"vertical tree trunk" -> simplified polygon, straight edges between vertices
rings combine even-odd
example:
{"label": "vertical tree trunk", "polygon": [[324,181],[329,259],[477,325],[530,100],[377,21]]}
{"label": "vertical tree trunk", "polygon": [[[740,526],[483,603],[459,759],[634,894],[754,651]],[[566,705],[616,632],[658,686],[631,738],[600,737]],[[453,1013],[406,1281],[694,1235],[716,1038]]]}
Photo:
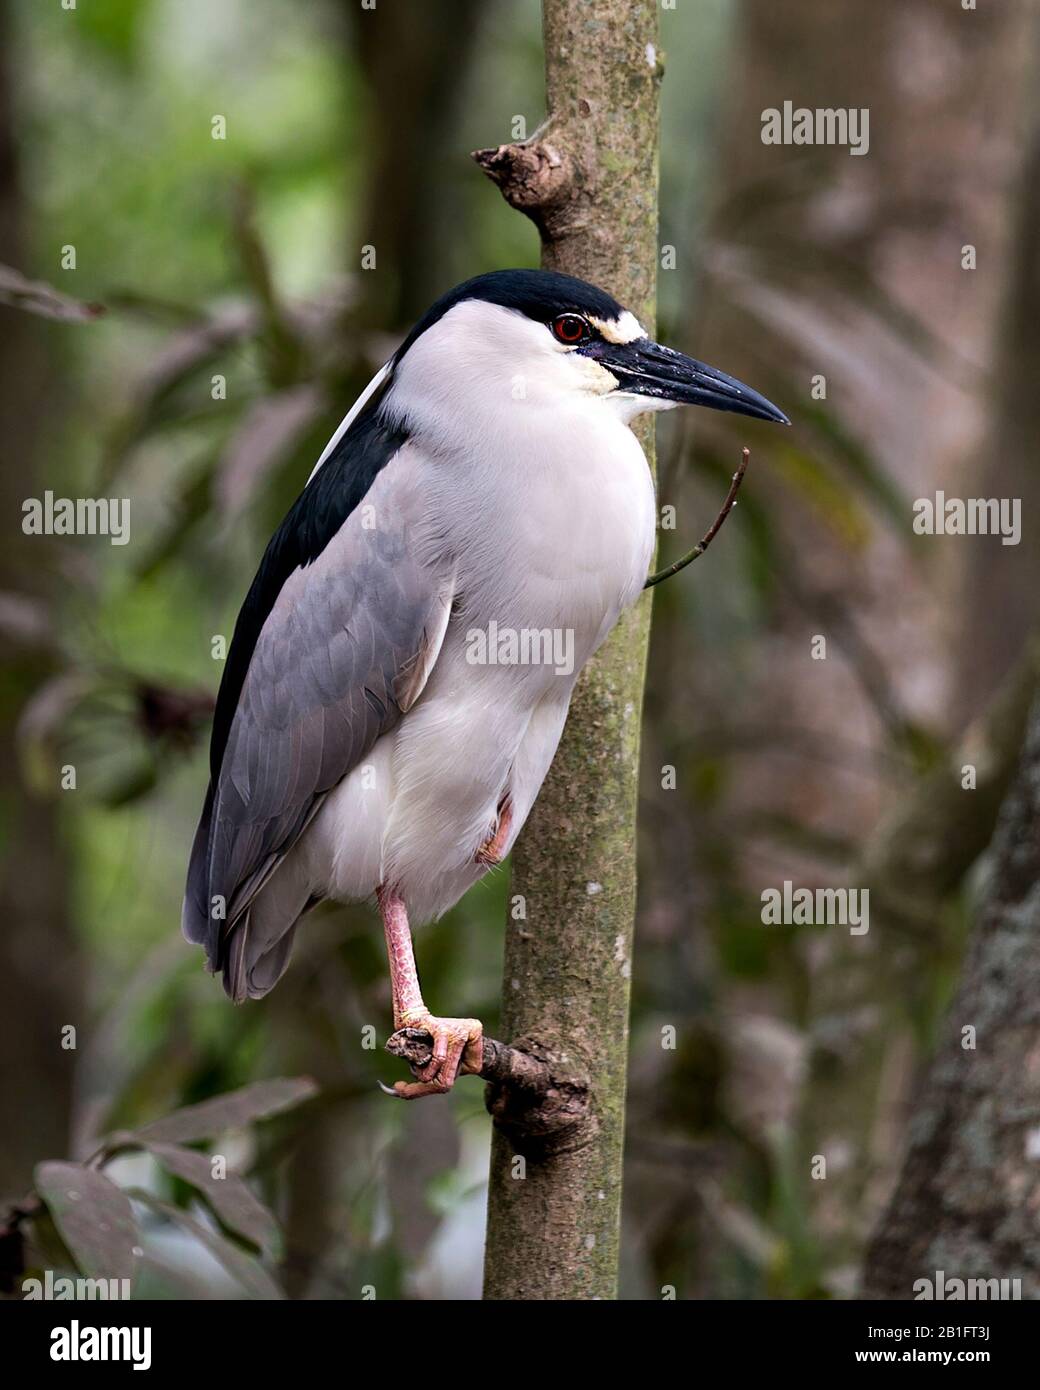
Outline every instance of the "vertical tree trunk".
{"label": "vertical tree trunk", "polygon": [[[557,1143],[522,1143],[523,1164],[500,1128],[493,1137],[484,1296],[491,1299],[588,1299],[616,1297],[628,1032],[629,986],[636,887],[636,799],[641,707],[650,616],[649,597],[630,610],[579,681],[555,762],[513,856],[513,901],[523,897],[524,917],[507,923],[503,988],[503,1029],[588,1087],[587,1119]],[[476,155],[511,204],[534,219],[543,239],[543,266],[582,277],[611,291],[653,332],[657,265],[658,20],[655,0],[543,0],[548,120],[529,141]],[[644,418],[637,432],[649,459],[653,461],[653,424]]]}
{"label": "vertical tree trunk", "polygon": [[[993,424],[988,446],[982,450],[971,496],[1019,499],[1022,517],[1035,517],[1040,509],[1040,471],[1036,466],[1036,443],[1040,420],[1040,402],[1036,389],[1040,364],[1040,337],[1036,330],[1040,308],[1040,100],[1036,85],[1040,75],[1040,11],[1030,11],[1026,97],[1016,145],[1024,150],[1014,217],[1014,240],[1007,256],[1009,267],[1000,333],[992,377]],[[1018,659],[1023,641],[1037,627],[1040,586],[1040,548],[1034,542],[1015,546],[1013,565],[996,551],[1004,548],[975,544],[965,556],[958,614],[959,669],[955,690],[956,713],[963,719],[976,709]]]}
{"label": "vertical tree trunk", "polygon": [[[5,669],[0,696],[0,897],[5,911],[0,941],[0,1017],[3,1021],[4,1056],[0,1064],[0,1196],[21,1196],[30,1181],[33,1163],[41,1157],[62,1157],[67,1149],[76,1052],[61,1049],[61,1027],[83,1022],[75,942],[69,913],[67,856],[60,832],[57,802],[27,793],[19,760],[17,721],[24,703],[55,667],[46,629],[51,613],[49,587],[45,579],[47,538],[23,536],[19,522],[24,498],[40,495],[46,483],[37,436],[40,420],[52,421],[61,399],[49,368],[47,329],[36,318],[5,308],[0,331],[0,513],[5,521],[0,555],[0,588],[10,610],[28,617],[23,641],[16,625],[0,634],[0,665]],[[0,2],[0,261],[27,269],[21,186],[17,164],[11,77],[14,64],[9,6]]]}
{"label": "vertical tree trunk", "polygon": [[[1034,1234],[1040,1187],[1036,1176],[1038,1040],[1040,985],[1040,703],[1035,701],[1016,776],[1001,812],[985,894],[962,969],[962,982],[937,1053],[919,1090],[910,1123],[908,1148],[890,1205],[880,1220],[867,1256],[864,1281],[867,1292],[880,1297],[911,1297],[913,1281],[942,1269],[947,1278],[1021,1278],[1024,1298],[1040,1298],[1040,1259]],[[990,443],[977,494],[1021,497],[1023,516],[1034,515],[1037,495],[1035,449],[1040,412],[1035,389],[1036,315],[1040,310],[1040,110],[1034,97],[1027,99],[1027,133],[994,394]],[[977,701],[1015,658],[1021,670],[1011,705],[995,702],[986,720],[1004,743],[1018,724],[1014,706],[1036,688],[1036,666],[1020,655],[1027,633],[1036,629],[1036,555],[1026,546],[1011,565],[978,545],[967,562],[961,636],[964,677]],[[979,797],[984,779],[1005,762],[1006,748],[990,761],[982,748],[972,756],[980,771],[979,791],[950,790],[949,797]],[[1040,26],[1033,16],[1031,72],[1040,69]],[[966,1027],[975,1029],[974,1049],[963,1046]]]}
{"label": "vertical tree trunk", "polygon": [[1040,1250],[1036,1238],[1036,1213],[1040,1190],[1035,1153],[1037,1138],[1037,1076],[1040,1071],[1040,893],[1040,705],[1034,706],[1017,778],[1003,808],[994,846],[991,874],[965,964],[962,985],[950,1011],[939,1050],[920,1089],[911,1124],[908,1152],[896,1191],[868,1250],[864,1280],[867,1296],[912,1299],[914,1282],[944,1272],[945,1279],[1021,1279],[1021,1298],[1040,1298]]}
{"label": "vertical tree trunk", "polygon": [[[383,331],[409,328],[450,282],[458,211],[450,192],[460,113],[477,50],[481,26],[490,8],[486,0],[455,0],[449,9],[426,0],[401,0],[367,9],[352,1],[346,7],[367,92],[365,133],[367,148],[364,201],[357,230],[361,243],[375,247],[379,273],[361,275],[361,322]],[[351,268],[356,267],[359,248],[353,248]],[[351,332],[357,331],[358,314],[351,318]]]}

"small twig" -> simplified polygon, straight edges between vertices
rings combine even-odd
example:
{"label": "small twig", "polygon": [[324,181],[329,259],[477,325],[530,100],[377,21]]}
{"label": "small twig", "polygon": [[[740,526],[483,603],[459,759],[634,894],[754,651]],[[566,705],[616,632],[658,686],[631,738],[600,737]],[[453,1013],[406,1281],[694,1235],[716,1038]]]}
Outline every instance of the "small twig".
{"label": "small twig", "polygon": [[482,170],[499,188],[507,203],[530,218],[535,223],[546,242],[556,241],[573,229],[577,211],[575,197],[575,173],[570,156],[547,139],[551,130],[551,121],[538,129],[528,140],[473,152],[472,157]]}
{"label": "small twig", "polygon": [[645,581],[644,588],[649,588],[674,575],[704,553],[736,504],[737,495],[747,469],[750,457],[749,449],[746,447],[742,449],[741,463],[733,476],[730,487],[722,507],[711,526],[697,545],[678,560],[664,569],[653,574]]}

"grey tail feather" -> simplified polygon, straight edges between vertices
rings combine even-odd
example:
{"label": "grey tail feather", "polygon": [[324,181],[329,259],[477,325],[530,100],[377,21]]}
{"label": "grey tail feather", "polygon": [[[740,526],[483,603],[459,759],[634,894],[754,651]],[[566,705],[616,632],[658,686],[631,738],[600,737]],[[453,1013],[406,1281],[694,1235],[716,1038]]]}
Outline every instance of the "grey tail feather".
{"label": "grey tail feather", "polygon": [[227,921],[211,913],[210,847],[214,793],[210,784],[192,847],[182,912],[182,931],[187,940],[205,948],[207,969],[212,973],[222,972],[224,991],[237,1003],[249,998],[261,998],[275,985],[288,966],[296,927],[304,915],[322,899],[311,894],[309,889],[277,874],[277,864],[260,875],[255,887],[245,895],[248,905]]}
{"label": "grey tail feather", "polygon": [[279,901],[278,896],[259,894],[230,927],[225,938],[222,962],[224,991],[237,1004],[248,998],[259,999],[273,988],[289,965],[297,928],[304,917],[321,899],[304,891],[303,899],[297,899],[287,913],[284,899]]}
{"label": "grey tail feather", "polygon": [[246,943],[250,915],[248,910],[234,926],[229,935],[223,957],[222,983],[226,994],[234,1003],[242,1003],[249,995],[246,962]]}
{"label": "grey tail feather", "polygon": [[221,922],[213,918],[210,909],[209,880],[209,843],[214,791],[211,783],[208,789],[203,809],[192,846],[182,911],[182,932],[187,940],[205,948],[208,968],[213,973],[219,968]]}

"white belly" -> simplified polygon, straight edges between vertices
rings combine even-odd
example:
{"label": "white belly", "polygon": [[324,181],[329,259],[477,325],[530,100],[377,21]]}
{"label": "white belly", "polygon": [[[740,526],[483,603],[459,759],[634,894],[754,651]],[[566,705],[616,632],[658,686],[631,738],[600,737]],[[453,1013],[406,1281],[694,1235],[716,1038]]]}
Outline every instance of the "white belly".
{"label": "white belly", "polygon": [[311,890],[344,902],[369,897],[383,881],[394,882],[405,899],[413,925],[436,918],[488,870],[473,860],[477,850],[495,828],[499,806],[507,793],[512,807],[512,831],[502,853],[507,853],[530,811],[555,752],[565,721],[575,676],[516,680],[517,668],[472,666],[467,662],[464,633],[449,629],[441,656],[424,694],[398,727],[379,741],[368,759],[337,786],[293,853],[303,860]]}

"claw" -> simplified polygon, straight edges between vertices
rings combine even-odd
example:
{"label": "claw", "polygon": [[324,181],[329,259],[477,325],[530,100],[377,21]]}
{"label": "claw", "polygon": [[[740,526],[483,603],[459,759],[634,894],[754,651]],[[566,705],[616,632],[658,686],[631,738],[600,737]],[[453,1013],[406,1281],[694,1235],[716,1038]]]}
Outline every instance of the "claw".
{"label": "claw", "polygon": [[382,1092],[387,1095],[396,1098],[403,1098],[396,1089],[385,1084],[379,1079],[377,1083]]}

